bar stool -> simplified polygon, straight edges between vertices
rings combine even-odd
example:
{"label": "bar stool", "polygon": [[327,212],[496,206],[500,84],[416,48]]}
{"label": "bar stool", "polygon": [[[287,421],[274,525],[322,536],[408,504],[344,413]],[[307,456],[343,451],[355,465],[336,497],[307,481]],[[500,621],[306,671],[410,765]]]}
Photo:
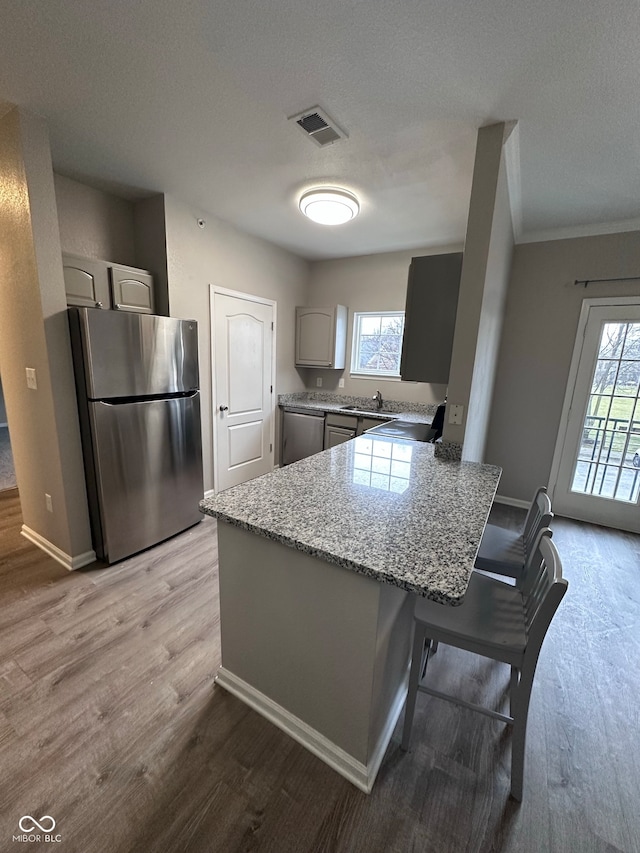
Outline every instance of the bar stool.
{"label": "bar stool", "polygon": [[[539,533],[532,549],[518,587],[480,573],[473,573],[462,604],[454,607],[415,596],[413,650],[401,748],[408,751],[418,691],[424,692],[501,721],[513,726],[511,776],[511,796],[518,801],[522,801],[527,718],[532,686],[540,649],[550,623],[567,589],[567,581],[563,579],[560,557],[550,537],[552,532],[546,528]],[[426,672],[431,641],[443,643],[509,664],[511,668],[510,697],[510,716],[435,690],[419,682]]]}

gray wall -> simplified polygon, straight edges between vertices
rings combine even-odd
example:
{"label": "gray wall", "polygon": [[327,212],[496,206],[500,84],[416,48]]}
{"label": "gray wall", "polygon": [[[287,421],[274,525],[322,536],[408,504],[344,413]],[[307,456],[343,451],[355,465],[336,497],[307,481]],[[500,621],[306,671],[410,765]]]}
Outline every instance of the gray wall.
{"label": "gray wall", "polygon": [[78,255],[149,270],[154,276],[157,313],[169,315],[167,273],[167,261],[164,197],[161,193],[134,202],[91,187],[66,177],[55,175],[55,190],[62,251]]}
{"label": "gray wall", "polygon": [[615,296],[640,296],[640,279],[629,283],[616,282],[591,284],[586,288],[573,285],[576,279],[640,276],[640,232],[616,234],[518,245],[515,249],[498,363],[485,461],[503,466],[504,471],[499,488],[500,496],[528,501],[537,487],[548,482],[560,420],[581,305],[584,298]]}
{"label": "gray wall", "polygon": [[166,240],[165,199],[163,193],[135,202],[134,209],[135,248],[136,265],[153,273],[155,289],[155,310],[157,314],[170,315],[170,307],[168,297],[168,262]]}
{"label": "gray wall", "polygon": [[443,439],[463,445],[463,459],[482,462],[488,424],[488,408],[493,389],[501,324],[513,243],[513,233],[504,164],[505,123],[479,128],[462,271],[447,403],[464,405],[463,424],[455,425],[445,422]]}
{"label": "gray wall", "polygon": [[98,190],[66,177],[55,174],[54,181],[62,251],[79,255],[133,266],[137,265],[134,235],[134,206],[132,202]]}
{"label": "gray wall", "polygon": [[[4,188],[0,198],[0,231],[3,237],[3,250],[0,254],[0,362],[2,366],[4,391],[8,406],[13,453],[25,526],[70,557],[91,551],[91,543],[70,348],[54,184],[47,130],[43,120],[16,108],[7,113],[0,122],[0,182]],[[38,390],[27,389],[25,367],[34,367],[37,375]],[[45,493],[52,495],[53,513],[46,511]]]}
{"label": "gray wall", "polygon": [[491,404],[514,245],[504,157],[500,166],[486,270],[482,306],[478,330],[470,396],[468,404],[464,442],[463,459],[483,462],[491,412]]}
{"label": "gray wall", "polygon": [[[213,488],[212,448],[210,295],[210,284],[275,300],[277,304],[276,373],[276,394],[304,390],[304,385],[294,366],[295,306],[306,303],[309,267],[305,261],[265,241],[245,234],[204,211],[195,209],[170,196],[165,196],[165,209],[167,236],[169,295],[172,316],[197,320],[199,331],[199,348],[203,438],[204,485],[206,491]],[[207,221],[203,230],[196,224],[199,217]]]}
{"label": "gray wall", "polygon": [[0,380],[0,424],[7,424],[7,419],[6,408],[2,386],[1,379]]}
{"label": "gray wall", "polygon": [[[441,403],[446,393],[446,386],[372,378],[351,378],[349,374],[352,344],[353,311],[405,310],[409,266],[412,257],[458,251],[463,250],[460,245],[452,245],[332,260],[315,262],[310,267],[309,305],[345,304],[349,309],[346,367],[344,371],[299,368],[299,372],[308,390],[317,390],[316,378],[321,377],[323,381],[322,390],[357,396],[372,396],[379,388],[384,399]],[[345,378],[344,389],[338,388],[339,378]]]}

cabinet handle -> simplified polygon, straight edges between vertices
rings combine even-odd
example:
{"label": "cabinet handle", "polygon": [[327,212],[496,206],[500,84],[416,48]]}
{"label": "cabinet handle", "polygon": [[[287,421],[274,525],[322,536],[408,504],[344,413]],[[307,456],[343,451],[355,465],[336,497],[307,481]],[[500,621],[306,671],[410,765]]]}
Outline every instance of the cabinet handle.
{"label": "cabinet handle", "polygon": [[219,411],[221,412],[228,411],[228,406],[219,405]]}
{"label": "cabinet handle", "polygon": [[96,301],[95,306],[100,309],[103,308],[103,302],[101,301]]}

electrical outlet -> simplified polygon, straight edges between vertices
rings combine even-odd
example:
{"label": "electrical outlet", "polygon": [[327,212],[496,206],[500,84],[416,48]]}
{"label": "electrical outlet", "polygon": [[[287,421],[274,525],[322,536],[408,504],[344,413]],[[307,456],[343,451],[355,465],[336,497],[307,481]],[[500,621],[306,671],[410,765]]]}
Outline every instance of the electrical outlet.
{"label": "electrical outlet", "polygon": [[317,377],[316,382],[316,386],[318,387],[322,387],[323,382],[322,377]]}
{"label": "electrical outlet", "polygon": [[340,388],[344,388],[345,384],[345,382],[344,378],[340,378],[339,380],[338,387]]}
{"label": "electrical outlet", "polygon": [[37,390],[37,384],[36,373],[35,368],[30,368],[25,368],[26,372],[26,379],[27,387],[34,390]]}
{"label": "electrical outlet", "polygon": [[449,408],[449,423],[454,424],[461,425],[463,421],[463,416],[464,406],[459,404],[455,405],[451,405]]}
{"label": "electrical outlet", "polygon": [[52,499],[51,495],[46,493],[45,494],[45,503],[47,511],[51,513],[53,512]]}

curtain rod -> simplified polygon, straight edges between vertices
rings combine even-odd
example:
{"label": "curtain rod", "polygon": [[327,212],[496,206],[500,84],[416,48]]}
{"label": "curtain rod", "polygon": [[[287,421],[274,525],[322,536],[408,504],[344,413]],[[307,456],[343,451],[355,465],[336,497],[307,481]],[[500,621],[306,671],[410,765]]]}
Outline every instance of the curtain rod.
{"label": "curtain rod", "polygon": [[573,285],[582,285],[586,288],[588,284],[596,282],[616,282],[636,280],[640,279],[640,276],[633,276],[629,277],[607,278],[602,278],[583,280],[575,280]]}

